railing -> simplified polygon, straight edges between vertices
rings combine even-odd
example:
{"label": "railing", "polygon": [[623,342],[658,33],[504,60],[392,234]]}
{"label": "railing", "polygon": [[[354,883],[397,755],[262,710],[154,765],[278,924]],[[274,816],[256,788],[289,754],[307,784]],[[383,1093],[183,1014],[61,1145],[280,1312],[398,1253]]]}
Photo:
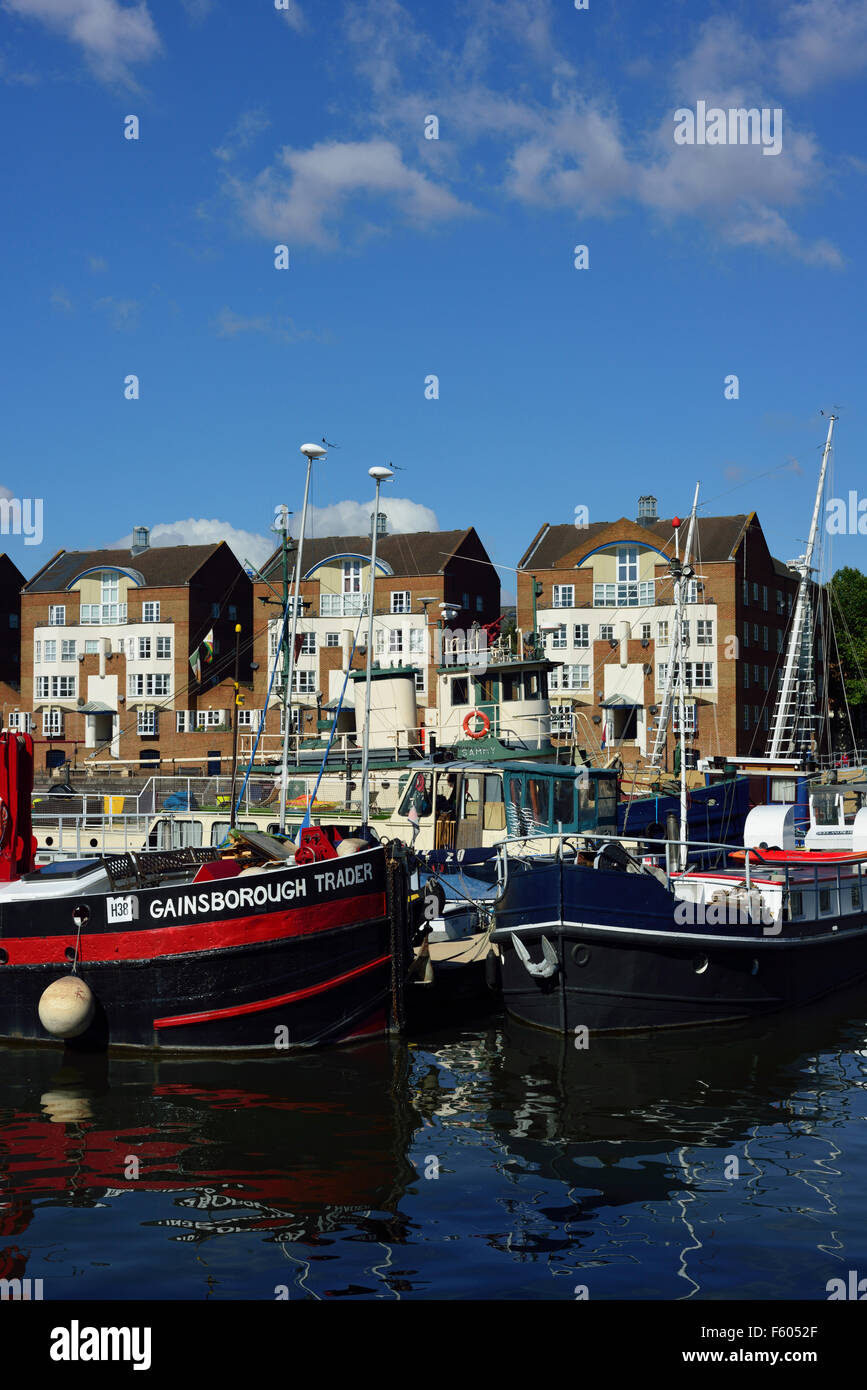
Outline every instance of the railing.
{"label": "railing", "polygon": [[146,815],[117,815],[100,819],[81,814],[46,817],[34,813],[31,826],[36,834],[43,833],[36,855],[36,863],[58,858],[88,858],[105,853],[125,852],[142,848],[148,833],[151,818]]}

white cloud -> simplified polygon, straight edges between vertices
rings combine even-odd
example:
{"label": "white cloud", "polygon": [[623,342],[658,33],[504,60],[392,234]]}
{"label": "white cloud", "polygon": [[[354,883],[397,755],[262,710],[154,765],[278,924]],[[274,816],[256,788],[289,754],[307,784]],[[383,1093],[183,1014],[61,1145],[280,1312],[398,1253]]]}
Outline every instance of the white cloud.
{"label": "white cloud", "polygon": [[286,343],[308,341],[324,342],[329,341],[328,335],[311,330],[299,329],[291,317],[267,314],[246,316],[238,314],[225,305],[219,312],[214,322],[218,336],[232,338],[245,333],[261,334],[273,337]]}
{"label": "white cloud", "polygon": [[306,19],[297,0],[281,0],[281,13],[283,18],[294,31],[303,32],[307,27]]}
{"label": "white cloud", "polygon": [[[307,516],[307,535],[314,536],[369,535],[374,504],[373,496],[368,503],[345,500],[323,507],[309,506]],[[380,510],[387,516],[389,533],[440,530],[436,514],[431,508],[408,499],[380,494]],[[300,511],[290,519],[290,530],[297,535],[300,524]]]}
{"label": "white cloud", "polygon": [[[262,564],[275,549],[275,538],[247,531],[233,526],[226,521],[190,518],[171,522],[158,523],[150,529],[150,543],[153,548],[180,545],[201,545],[225,540],[242,564],[246,559],[257,566]],[[112,548],[126,548],[132,545],[132,533],[112,543]]]}
{"label": "white cloud", "polygon": [[338,217],[350,200],[374,196],[387,198],[391,208],[383,214],[382,225],[387,227],[395,209],[409,222],[429,223],[470,211],[454,195],[405,163],[396,143],[381,139],[354,142],[322,142],[305,151],[284,147],[275,163],[250,180],[230,179],[228,184],[248,224],[259,233],[298,244],[337,245],[328,223]]}
{"label": "white cloud", "polygon": [[254,140],[256,136],[268,128],[271,123],[268,117],[260,109],[252,109],[242,113],[233,127],[226,136],[221,146],[217,147],[214,152],[217,158],[225,162],[230,162]]}
{"label": "white cloud", "polygon": [[783,21],[785,32],[777,47],[775,59],[776,73],[785,89],[794,93],[805,93],[831,80],[854,75],[867,64],[867,0],[803,0],[787,6]]}
{"label": "white cloud", "polygon": [[57,309],[65,313],[72,313],[74,308],[73,304],[66,290],[59,286],[53,290],[50,296],[50,302],[53,308]]}
{"label": "white cloud", "polygon": [[112,326],[119,331],[131,331],[137,327],[139,311],[141,307],[141,302],[134,300],[119,300],[111,296],[105,296],[96,301],[95,308],[103,312],[108,316]]}
{"label": "white cloud", "polygon": [[94,71],[107,81],[131,82],[130,65],[151,60],[160,50],[161,44],[145,0],[139,0],[131,6],[120,5],[119,0],[3,0],[3,6],[9,13],[39,21],[81,48]]}

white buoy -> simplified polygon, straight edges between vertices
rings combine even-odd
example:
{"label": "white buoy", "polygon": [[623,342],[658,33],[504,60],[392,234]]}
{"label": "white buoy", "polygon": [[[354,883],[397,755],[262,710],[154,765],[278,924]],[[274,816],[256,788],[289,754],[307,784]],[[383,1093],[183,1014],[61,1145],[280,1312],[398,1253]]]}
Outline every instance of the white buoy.
{"label": "white buoy", "polygon": [[368,842],[358,837],[342,839],[337,846],[337,852],[338,856],[346,856],[351,855],[369,848]]}
{"label": "white buoy", "polygon": [[38,1012],[41,1024],[52,1036],[60,1038],[74,1038],[84,1033],[92,1021],[95,1010],[95,998],[87,984],[77,976],[67,975],[55,981],[45,989],[39,1001]]}

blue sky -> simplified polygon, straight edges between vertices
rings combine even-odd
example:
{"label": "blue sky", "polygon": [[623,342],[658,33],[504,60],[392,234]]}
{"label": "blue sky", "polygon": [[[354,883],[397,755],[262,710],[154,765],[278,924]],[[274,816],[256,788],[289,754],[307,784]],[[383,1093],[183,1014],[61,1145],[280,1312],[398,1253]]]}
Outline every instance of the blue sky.
{"label": "blue sky", "polygon": [[[255,562],[268,552],[274,504],[301,509],[303,441],[325,438],[338,446],[315,471],[313,524],[318,533],[357,528],[372,496],[365,470],[383,461],[400,466],[384,503],[396,528],[476,525],[496,562],[513,566],[541,523],[569,521],[583,504],[594,521],[634,514],[639,494],[656,493],[663,517],[688,508],[697,477],[708,514],[757,510],[776,554],[789,559],[802,549],[826,427],[818,410],[840,407],[832,493],[861,488],[866,437],[864,398],[867,0],[691,4],[686,0],[594,0],[580,12],[571,0],[295,1],[279,11],[271,0],[0,0],[4,199],[3,487],[10,496],[44,498],[44,544],[3,541],[28,576],[56,549],[113,543],[144,522],[159,541],[226,538]],[[674,111],[698,103],[782,110],[782,150],[674,144]],[[864,536],[835,537],[829,565],[864,564]],[[574,269],[573,247],[589,246],[590,269]],[[124,378],[140,377],[140,399],[124,400]],[[289,270],[274,269],[275,245],[289,246]],[[124,118],[139,117],[139,140],[124,139]],[[738,375],[739,399],[724,399],[726,375]],[[439,118],[439,140],[424,139],[426,116]],[[429,375],[439,377],[439,399],[424,398]]]}

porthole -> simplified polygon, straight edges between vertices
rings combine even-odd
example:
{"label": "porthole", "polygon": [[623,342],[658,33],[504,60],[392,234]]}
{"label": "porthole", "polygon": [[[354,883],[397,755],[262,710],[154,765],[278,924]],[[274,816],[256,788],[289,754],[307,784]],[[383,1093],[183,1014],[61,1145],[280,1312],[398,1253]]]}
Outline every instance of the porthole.
{"label": "porthole", "polygon": [[74,962],[76,958],[76,952],[74,947],[68,946],[64,951],[65,959],[70,962]]}
{"label": "porthole", "polygon": [[759,963],[758,959],[753,958],[751,965],[750,974],[755,977],[759,972]]}
{"label": "porthole", "polygon": [[706,955],[702,955],[694,958],[693,967],[696,974],[702,974],[706,972],[709,966],[709,961]]}
{"label": "porthole", "polygon": [[50,847],[54,844],[53,837],[47,836],[45,842],[46,846]]}
{"label": "porthole", "polygon": [[89,843],[90,843],[90,847],[94,848],[98,848],[98,839],[92,838]]}
{"label": "porthole", "polygon": [[9,960],[8,954],[5,949],[0,948],[0,965],[5,965]]}
{"label": "porthole", "polygon": [[590,949],[583,945],[575,945],[572,949],[572,957],[575,964],[579,966],[583,966],[587,965],[590,959]]}

